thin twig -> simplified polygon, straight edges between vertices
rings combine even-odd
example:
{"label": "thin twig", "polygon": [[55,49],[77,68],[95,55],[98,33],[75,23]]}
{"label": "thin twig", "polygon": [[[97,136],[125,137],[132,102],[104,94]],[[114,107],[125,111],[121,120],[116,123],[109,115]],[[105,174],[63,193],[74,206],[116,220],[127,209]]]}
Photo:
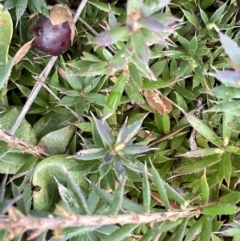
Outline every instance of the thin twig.
{"label": "thin twig", "polygon": [[[60,102],[61,100],[46,84],[39,79],[37,78],[39,77],[34,77],[37,81],[41,82],[43,88],[45,88],[56,100]],[[77,113],[69,107],[67,106],[64,107],[69,110],[73,115],[74,116],[78,119],[79,119],[79,117]]]}
{"label": "thin twig", "polygon": [[[39,80],[35,85],[27,101],[17,119],[12,128],[10,132],[11,135],[14,135],[19,126],[27,113],[38,94],[42,86],[42,84]],[[46,80],[58,57],[54,56],[53,55],[47,65],[42,72],[38,77],[43,83]],[[87,2],[87,0],[82,0],[79,6],[73,19],[75,23],[76,23],[81,13]]]}

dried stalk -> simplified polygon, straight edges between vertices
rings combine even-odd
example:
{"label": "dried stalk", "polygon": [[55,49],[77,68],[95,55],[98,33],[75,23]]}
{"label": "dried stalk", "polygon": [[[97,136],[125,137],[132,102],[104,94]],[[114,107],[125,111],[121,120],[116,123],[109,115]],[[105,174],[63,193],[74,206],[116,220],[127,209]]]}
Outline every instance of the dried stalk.
{"label": "dried stalk", "polygon": [[[40,230],[45,231],[51,229],[73,227],[94,226],[98,226],[118,224],[122,225],[127,224],[137,224],[167,221],[165,220],[175,221],[180,218],[190,217],[199,214],[199,210],[197,209],[176,210],[172,211],[156,213],[143,215],[139,214],[126,214],[114,216],[100,215],[92,215],[94,216],[86,215],[87,216],[80,215],[76,215],[67,211],[62,209],[63,208],[58,207],[59,211],[63,214],[64,211],[64,217],[35,218],[19,215],[18,211],[14,207],[10,207],[9,211],[12,215],[11,219],[0,219],[0,229],[6,229],[10,231],[14,230],[19,229],[23,231],[32,230]],[[16,216],[12,214],[15,213]]]}
{"label": "dried stalk", "polygon": [[5,142],[7,143],[9,147],[19,149],[24,153],[28,153],[34,156],[39,157],[49,156],[50,155],[43,150],[41,150],[41,148],[37,146],[33,146],[29,145],[23,141],[16,137],[1,129],[0,130],[0,140]]}
{"label": "dried stalk", "polygon": [[[40,82],[45,82],[58,57],[54,56],[53,55],[47,65],[38,77],[41,81],[36,82],[36,83],[27,101],[17,119],[12,128],[10,132],[11,135],[14,135],[19,126],[27,113],[38,94],[42,86],[42,83]],[[73,20],[76,23],[81,13],[87,2],[87,0],[82,0],[77,10]]]}

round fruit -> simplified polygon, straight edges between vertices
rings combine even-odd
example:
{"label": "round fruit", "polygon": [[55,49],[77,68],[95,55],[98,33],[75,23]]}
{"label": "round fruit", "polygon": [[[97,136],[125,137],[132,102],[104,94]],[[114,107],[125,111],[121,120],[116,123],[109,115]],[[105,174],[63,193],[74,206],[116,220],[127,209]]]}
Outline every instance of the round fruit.
{"label": "round fruit", "polygon": [[37,22],[30,30],[31,32],[35,38],[32,43],[32,46],[46,53],[51,55],[56,56],[60,55],[67,51],[71,46],[72,45],[71,34],[71,29],[68,21],[54,25],[52,23],[50,19],[44,16],[40,16]]}

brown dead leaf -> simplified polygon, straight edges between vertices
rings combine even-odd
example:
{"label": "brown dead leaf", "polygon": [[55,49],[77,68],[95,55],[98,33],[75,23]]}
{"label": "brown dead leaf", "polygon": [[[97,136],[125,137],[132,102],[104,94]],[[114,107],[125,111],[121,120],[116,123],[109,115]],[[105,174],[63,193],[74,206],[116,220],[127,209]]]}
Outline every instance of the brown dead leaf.
{"label": "brown dead leaf", "polygon": [[33,39],[29,41],[20,48],[17,52],[13,58],[14,62],[14,66],[15,65],[21,61],[27,53],[31,47],[31,45],[34,39]]}
{"label": "brown dead leaf", "polygon": [[152,109],[156,111],[160,114],[169,113],[172,111],[172,105],[167,99],[163,98],[157,93],[153,90],[146,90],[145,92],[144,90],[144,95],[147,101],[147,102]]}
{"label": "brown dead leaf", "polygon": [[67,5],[61,4],[57,4],[53,6],[50,12],[50,19],[53,25],[57,25],[66,22],[67,20],[71,29],[71,39],[72,43],[75,36],[75,24],[73,20],[72,14],[70,10]]}

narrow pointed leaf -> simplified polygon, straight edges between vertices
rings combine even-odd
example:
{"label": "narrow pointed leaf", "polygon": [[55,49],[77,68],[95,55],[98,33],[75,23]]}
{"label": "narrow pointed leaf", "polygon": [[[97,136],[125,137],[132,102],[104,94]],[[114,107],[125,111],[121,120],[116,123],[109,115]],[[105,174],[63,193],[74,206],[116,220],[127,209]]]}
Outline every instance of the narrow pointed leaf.
{"label": "narrow pointed leaf", "polygon": [[124,143],[125,138],[126,140],[127,131],[126,120],[119,131],[116,141],[116,144]]}
{"label": "narrow pointed leaf", "polygon": [[167,195],[169,198],[170,199],[174,200],[179,204],[181,205],[182,204],[185,202],[185,199],[172,187],[167,183],[165,181],[164,185],[166,189],[167,193]]}
{"label": "narrow pointed leaf", "polygon": [[[141,213],[141,215],[144,211],[144,209],[142,205],[137,204],[137,203],[130,200],[126,198],[123,198],[122,205],[122,207],[126,209],[136,213]],[[106,192],[106,191],[102,189],[98,186],[97,185],[93,185],[93,188],[95,191],[103,201],[108,203],[110,205],[112,204],[114,197],[110,194]]]}
{"label": "narrow pointed leaf", "polygon": [[128,126],[127,125],[126,137],[124,141],[124,143],[128,143],[138,132],[140,129],[143,122],[144,118],[142,119],[137,121]]}
{"label": "narrow pointed leaf", "polygon": [[212,217],[205,215],[204,217],[203,215],[202,231],[200,234],[200,241],[210,240],[212,229]]}
{"label": "narrow pointed leaf", "polygon": [[128,34],[128,28],[124,26],[125,27],[118,27],[118,28],[103,32],[96,37],[94,38],[93,43],[97,44],[99,46],[106,46],[111,45],[115,43],[120,40],[123,41],[127,38]]}
{"label": "narrow pointed leaf", "polygon": [[205,171],[201,178],[201,196],[204,203],[208,203],[209,199],[209,187],[206,176],[206,171]]}
{"label": "narrow pointed leaf", "polygon": [[[224,86],[222,85],[223,86],[219,86],[215,87],[208,92],[210,94],[214,96],[219,99],[223,99],[225,100],[237,98],[240,98],[240,88]],[[240,79],[239,80],[240,82]]]}
{"label": "narrow pointed leaf", "polygon": [[132,155],[145,153],[151,150],[154,150],[152,149],[147,146],[145,146],[137,144],[133,144],[129,146],[126,146],[123,150],[123,152],[127,155]]}
{"label": "narrow pointed leaf", "polygon": [[235,67],[239,70],[240,70],[240,49],[236,43],[229,37],[219,31],[218,33],[223,47],[225,52],[233,63]]}
{"label": "narrow pointed leaf", "polygon": [[191,114],[185,113],[185,115],[188,121],[195,130],[204,137],[210,142],[219,147],[222,146],[222,141],[214,131],[208,126],[199,119]]}
{"label": "narrow pointed leaf", "polygon": [[232,192],[231,192],[225,195],[220,198],[220,203],[225,204],[237,204],[240,200],[240,192],[234,191]]}
{"label": "narrow pointed leaf", "polygon": [[111,214],[115,216],[116,215],[117,215],[122,208],[122,205],[124,193],[125,180],[123,180],[119,185],[115,193],[113,201],[111,205]]}
{"label": "narrow pointed leaf", "polygon": [[80,187],[76,183],[68,172],[66,172],[66,176],[69,187],[72,192],[73,193],[76,200],[76,201],[83,212],[83,214],[91,214],[91,212],[89,210],[86,198]]}
{"label": "narrow pointed leaf", "polygon": [[166,209],[168,210],[170,207],[169,201],[167,195],[166,189],[164,183],[164,182],[155,168],[152,164],[151,162],[152,169],[151,167],[151,169],[152,179],[154,183],[156,186],[156,188],[161,199]]}
{"label": "narrow pointed leaf", "polygon": [[133,33],[131,37],[131,47],[132,47],[136,58],[142,63],[147,66],[148,64],[150,52],[145,40],[144,37],[140,31],[137,31]]}
{"label": "narrow pointed leaf", "polygon": [[122,226],[120,227],[122,228],[120,228],[114,232],[109,235],[106,239],[103,240],[105,241],[118,241],[123,240],[130,235],[133,231],[138,225],[139,224],[127,224]]}
{"label": "narrow pointed leaf", "polygon": [[69,209],[73,206],[77,207],[76,202],[75,204],[75,200],[72,194],[65,186],[60,183],[56,177],[54,177],[55,180],[57,184],[58,190],[58,192],[61,198],[64,203]]}
{"label": "narrow pointed leaf", "polygon": [[196,172],[199,172],[205,169],[206,168],[211,166],[221,161],[223,159],[218,155],[214,155],[207,157],[203,158],[200,162],[198,161],[194,162],[190,164],[184,165],[180,167],[175,170],[177,175],[183,175]]}
{"label": "narrow pointed leaf", "polygon": [[122,75],[117,79],[117,81],[113,87],[111,91],[111,92],[107,98],[106,103],[106,105],[103,112],[105,113],[103,114],[107,114],[111,112],[114,112],[119,104],[120,104],[120,102],[125,85],[127,79],[126,76]]}
{"label": "narrow pointed leaf", "polygon": [[173,238],[172,236],[171,241],[182,241],[184,239],[184,235],[186,228],[187,222],[187,218],[183,219],[182,223],[178,226],[174,233]]}
{"label": "narrow pointed leaf", "polygon": [[111,147],[113,144],[114,140],[111,134],[111,130],[108,125],[107,122],[103,123],[99,120],[93,116],[94,121],[99,134],[105,147]]}
{"label": "narrow pointed leaf", "polygon": [[142,9],[143,15],[146,16],[152,15],[153,13],[157,12],[161,9],[168,5],[170,2],[170,0],[157,0],[153,1],[149,1],[145,2],[145,3]]}
{"label": "narrow pointed leaf", "polygon": [[222,162],[224,173],[224,177],[227,183],[228,188],[230,184],[230,181],[232,173],[232,167],[231,158],[229,153],[224,153],[223,157],[222,158]]}
{"label": "narrow pointed leaf", "polygon": [[80,160],[93,160],[100,159],[104,157],[106,153],[106,150],[101,148],[91,148],[93,149],[82,150],[78,152],[74,155],[72,157],[77,159]]}
{"label": "narrow pointed leaf", "polygon": [[206,215],[231,215],[235,214],[240,211],[240,208],[234,205],[226,204],[216,204],[218,205],[213,205],[205,207],[203,207],[202,213]]}
{"label": "narrow pointed leaf", "polygon": [[150,207],[151,199],[150,190],[150,186],[148,178],[148,172],[146,162],[145,164],[145,169],[143,174],[142,183],[143,202],[143,203],[145,210],[146,213],[150,213]]}
{"label": "narrow pointed leaf", "polygon": [[224,84],[231,86],[239,86],[240,80],[240,73],[232,70],[230,70],[218,71],[217,69],[216,73],[209,73],[210,76],[214,76],[216,78]]}

